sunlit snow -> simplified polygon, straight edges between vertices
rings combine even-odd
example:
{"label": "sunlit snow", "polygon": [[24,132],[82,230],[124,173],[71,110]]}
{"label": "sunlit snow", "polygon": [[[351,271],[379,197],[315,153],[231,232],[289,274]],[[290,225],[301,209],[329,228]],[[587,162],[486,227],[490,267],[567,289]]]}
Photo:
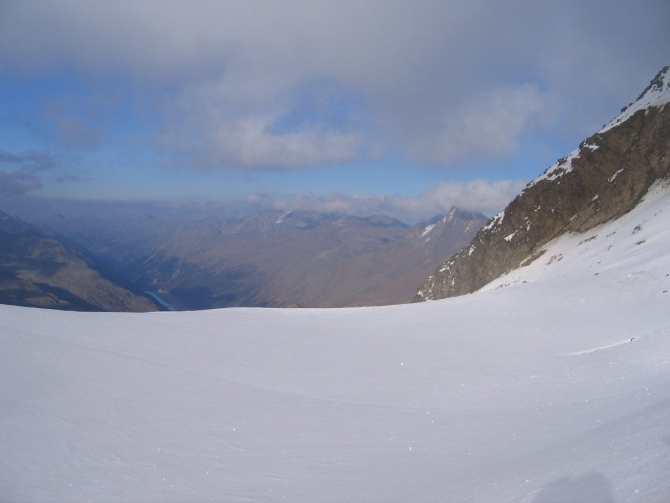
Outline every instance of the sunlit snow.
{"label": "sunlit snow", "polygon": [[540,258],[472,295],[439,301],[390,307],[329,310],[230,309],[202,312],[131,314],[78,313],[0,306],[0,500],[10,502],[219,502],[280,501],[303,502],[346,501],[369,502],[670,502],[670,190],[657,185],[644,202],[622,218],[581,235],[567,235],[548,245]]}

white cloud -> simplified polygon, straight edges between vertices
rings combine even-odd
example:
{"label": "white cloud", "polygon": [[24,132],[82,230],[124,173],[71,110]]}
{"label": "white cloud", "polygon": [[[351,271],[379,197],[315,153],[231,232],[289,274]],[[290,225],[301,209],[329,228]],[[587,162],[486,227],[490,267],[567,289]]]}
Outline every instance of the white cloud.
{"label": "white cloud", "polygon": [[421,161],[435,164],[474,160],[485,158],[510,156],[515,153],[517,146],[517,139],[541,112],[547,112],[547,107],[544,103],[544,98],[535,85],[525,84],[517,88],[493,90],[487,94],[464,105],[461,109],[449,114],[444,118],[442,127],[438,128],[415,141],[411,149],[412,155]]}
{"label": "white cloud", "polygon": [[443,182],[421,196],[407,199],[409,204],[425,212],[442,212],[446,209],[455,206],[467,210],[494,213],[503,209],[525,187],[526,182],[521,180],[492,182],[479,179],[465,184],[454,182]]}
{"label": "white cloud", "polygon": [[272,118],[246,118],[235,129],[221,128],[212,135],[212,153],[223,162],[238,163],[246,167],[256,167],[281,166],[289,168],[297,168],[314,165],[340,163],[359,158],[359,151],[363,145],[361,136],[355,133],[340,133],[326,130],[322,131],[313,129],[279,134],[271,134]]}
{"label": "white cloud", "polygon": [[344,163],[365,158],[377,158],[380,154],[380,147],[370,141],[362,131],[332,128],[325,124],[309,127],[299,127],[287,130],[280,130],[276,126],[280,116],[243,116],[233,120],[211,116],[204,108],[194,108],[189,112],[194,115],[188,119],[187,124],[195,124],[191,127],[181,123],[178,130],[173,130],[161,135],[160,140],[163,148],[188,162],[190,166],[202,171],[209,171],[224,168],[239,168],[294,169],[320,165]]}
{"label": "white cloud", "polygon": [[369,124],[362,109],[351,102],[335,85],[322,82],[300,85],[286,75],[275,74],[269,79],[267,75],[231,70],[215,79],[189,85],[167,109],[169,126],[157,136],[162,150],[200,171],[209,171],[224,168],[255,169],[294,169],[320,165],[338,164],[363,159],[379,158],[382,148],[379,142],[374,140],[369,132]]}

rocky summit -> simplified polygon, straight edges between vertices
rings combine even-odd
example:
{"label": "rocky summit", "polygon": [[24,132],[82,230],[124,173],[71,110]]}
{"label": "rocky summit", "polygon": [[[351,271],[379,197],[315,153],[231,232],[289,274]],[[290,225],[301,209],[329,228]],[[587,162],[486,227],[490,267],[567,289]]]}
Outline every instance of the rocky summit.
{"label": "rocky summit", "polygon": [[441,265],[420,287],[412,302],[440,299],[472,293],[502,275],[530,263],[543,254],[543,247],[550,241],[566,233],[586,231],[600,224],[616,219],[634,208],[655,181],[670,178],[670,105],[670,66],[661,70],[637,99],[622,110],[621,114],[607,124],[599,131],[580,144],[579,148],[560,160],[527,186],[507,207],[478,232],[469,245]]}

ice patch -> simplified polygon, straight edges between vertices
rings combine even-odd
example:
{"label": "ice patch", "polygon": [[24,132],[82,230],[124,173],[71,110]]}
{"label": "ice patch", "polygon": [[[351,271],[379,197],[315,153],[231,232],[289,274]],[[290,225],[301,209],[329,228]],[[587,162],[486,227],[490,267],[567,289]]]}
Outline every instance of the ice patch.
{"label": "ice patch", "polygon": [[616,172],[609,178],[608,177],[608,182],[610,182],[610,183],[615,180],[618,175],[619,174],[623,171],[623,167],[622,169],[620,169]]}
{"label": "ice patch", "polygon": [[287,211],[282,215],[281,215],[275,223],[277,225],[281,224],[286,216],[288,216],[291,212],[292,214],[292,210],[288,211]]}
{"label": "ice patch", "polygon": [[496,225],[502,223],[505,214],[504,209],[503,211],[496,215],[491,221],[491,222],[484,227],[483,230],[489,230],[495,226]]}
{"label": "ice patch", "polygon": [[421,235],[421,237],[422,237],[426,236],[435,226],[437,224],[432,224],[427,226]]}

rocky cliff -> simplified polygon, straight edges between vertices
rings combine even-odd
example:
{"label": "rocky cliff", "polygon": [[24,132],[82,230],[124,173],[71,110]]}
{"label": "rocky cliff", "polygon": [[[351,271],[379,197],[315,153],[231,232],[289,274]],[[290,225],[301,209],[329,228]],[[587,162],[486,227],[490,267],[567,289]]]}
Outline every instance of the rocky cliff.
{"label": "rocky cliff", "polygon": [[584,232],[602,223],[615,219],[634,208],[655,181],[670,178],[670,67],[664,67],[636,101],[624,108],[621,114],[584,142],[568,156],[560,160],[527,186],[502,212],[488,222],[466,247],[441,266],[422,284],[412,302],[438,299],[471,293],[511,270],[526,265],[541,256],[543,245],[566,232]]}

